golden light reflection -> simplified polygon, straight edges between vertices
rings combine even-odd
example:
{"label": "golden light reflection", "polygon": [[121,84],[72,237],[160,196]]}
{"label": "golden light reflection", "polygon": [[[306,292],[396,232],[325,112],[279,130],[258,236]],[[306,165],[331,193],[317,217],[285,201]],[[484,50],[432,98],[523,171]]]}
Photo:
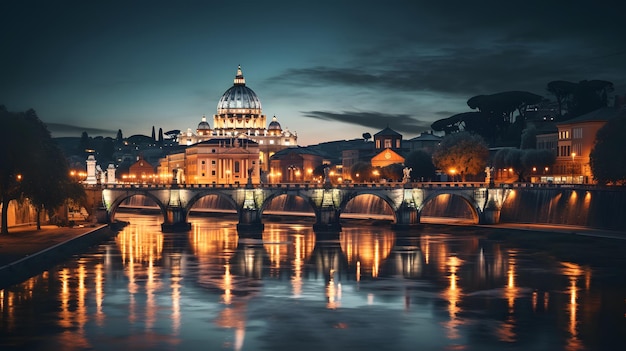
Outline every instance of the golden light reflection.
{"label": "golden light reflection", "polygon": [[445,265],[447,266],[448,280],[448,288],[442,292],[442,297],[448,301],[449,321],[443,323],[446,330],[446,336],[450,339],[460,339],[459,327],[463,325],[464,321],[457,316],[462,310],[459,304],[462,297],[462,292],[457,284],[459,279],[457,275],[458,270],[462,264],[462,260],[455,256],[449,256],[446,261]]}
{"label": "golden light reflection", "polygon": [[116,237],[116,243],[121,252],[124,265],[132,266],[136,263],[148,263],[161,259],[163,248],[163,233],[149,230],[149,226],[134,226],[120,232]]}
{"label": "golden light reflection", "polygon": [[516,252],[512,250],[509,252],[507,262],[507,283],[504,289],[504,297],[507,301],[508,313],[506,320],[500,323],[496,331],[496,334],[499,340],[505,342],[516,342],[516,335],[515,331],[516,323],[514,311],[515,301],[520,291],[515,282],[516,274]]}
{"label": "golden light reflection", "polygon": [[103,265],[99,262],[95,267],[95,282],[96,316],[96,321],[99,326],[103,325],[105,315],[102,308],[104,299],[104,290],[103,285],[104,287]]}
{"label": "golden light reflection", "polygon": [[172,255],[170,259],[171,259],[171,282],[170,286],[171,290],[172,312],[171,316],[172,322],[172,329],[174,334],[179,334],[181,322],[180,300],[181,296],[180,292],[181,286],[182,275],[181,264],[181,259],[180,255]]}
{"label": "golden light reflection", "polygon": [[326,289],[326,293],[327,303],[326,307],[329,309],[335,309],[340,307],[341,305],[340,301],[341,297],[341,284],[335,282],[335,273],[332,269],[329,273],[330,278],[327,284]]}
{"label": "golden light reflection", "polygon": [[292,294],[296,297],[302,296],[302,288],[303,284],[302,279],[303,269],[305,260],[304,243],[304,236],[300,234],[293,235],[294,256],[292,262],[292,274],[291,278],[292,288]]}
{"label": "golden light reflection", "polygon": [[161,286],[161,283],[158,276],[158,269],[156,269],[152,260],[150,260],[148,264],[147,271],[147,278],[145,284],[146,295],[145,326],[147,330],[152,329],[156,320],[158,309],[158,305],[155,296],[155,294]]}
{"label": "golden light reflection", "polygon": [[288,237],[287,232],[270,230],[271,231],[264,231],[263,238],[264,247],[270,258],[270,276],[276,277],[280,274],[281,260],[286,260],[288,253],[288,246],[284,244],[288,241]]}
{"label": "golden light reflection", "polygon": [[63,268],[60,273],[60,277],[61,287],[59,294],[60,307],[59,316],[59,325],[64,328],[69,328],[71,325],[71,319],[72,313],[69,309],[70,301],[70,289],[69,285],[70,279],[70,273],[68,268]]}
{"label": "golden light reflection", "polygon": [[246,304],[242,302],[238,302],[233,305],[228,307],[221,311],[215,321],[215,324],[223,328],[235,328],[234,341],[232,346],[235,351],[241,350],[244,344],[245,334],[246,310]]}
{"label": "golden light reflection", "polygon": [[203,228],[200,226],[193,226],[193,230],[189,235],[189,242],[195,256],[199,259],[201,259],[219,254],[225,259],[229,259],[235,254],[238,243],[238,235],[235,230],[228,228],[211,229]]}
{"label": "golden light reflection", "polygon": [[584,349],[584,346],[578,335],[578,304],[579,294],[578,281],[582,276],[584,280],[585,289],[589,289],[591,282],[591,270],[588,268],[583,268],[575,263],[565,262],[561,262],[562,268],[561,270],[562,274],[568,277],[570,283],[568,291],[569,295],[569,301],[566,310],[569,316],[569,323],[568,327],[569,337],[566,343],[566,350],[574,351]]}
{"label": "golden light reflection", "polygon": [[395,235],[391,232],[385,232],[378,234],[364,235],[362,231],[350,229],[343,230],[340,236],[341,249],[345,255],[349,265],[356,266],[358,261],[360,274],[366,274],[371,271],[371,277],[378,277],[381,263],[388,257],[395,243]]}
{"label": "golden light reflection", "polygon": [[230,272],[230,264],[226,264],[225,267],[225,271],[223,276],[223,280],[221,288],[224,292],[222,296],[222,300],[224,304],[229,305],[232,303],[232,290],[233,286],[232,282],[233,278]]}
{"label": "golden light reflection", "polygon": [[85,284],[86,273],[85,268],[84,262],[80,260],[78,270],[78,276],[77,299],[77,305],[75,313],[76,322],[78,326],[80,334],[84,333],[84,326],[88,320],[87,313],[87,308],[85,300],[87,291]]}

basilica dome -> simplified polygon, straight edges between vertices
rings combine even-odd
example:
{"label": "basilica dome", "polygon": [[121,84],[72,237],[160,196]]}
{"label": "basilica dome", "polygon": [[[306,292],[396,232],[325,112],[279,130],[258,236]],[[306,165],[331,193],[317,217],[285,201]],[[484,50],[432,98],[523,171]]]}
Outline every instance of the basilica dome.
{"label": "basilica dome", "polygon": [[209,130],[211,129],[209,124],[206,119],[206,116],[203,115],[201,122],[198,125],[197,130]]}
{"label": "basilica dome", "polygon": [[261,110],[261,103],[255,92],[251,89],[245,86],[245,80],[241,70],[241,66],[238,66],[237,74],[234,80],[234,85],[225,92],[220,99],[217,106],[218,113],[224,110],[239,109],[250,109]]}
{"label": "basilica dome", "polygon": [[278,122],[276,117],[274,116],[272,119],[272,120],[268,127],[268,130],[277,130],[281,131],[282,129],[280,123]]}

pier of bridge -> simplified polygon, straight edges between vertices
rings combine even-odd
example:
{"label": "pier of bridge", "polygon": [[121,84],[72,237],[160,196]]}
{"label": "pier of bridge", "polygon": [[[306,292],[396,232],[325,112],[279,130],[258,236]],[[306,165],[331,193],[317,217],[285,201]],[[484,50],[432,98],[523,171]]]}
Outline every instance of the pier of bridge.
{"label": "pier of bridge", "polygon": [[[205,196],[216,195],[226,199],[238,213],[238,231],[259,231],[263,229],[262,214],[273,198],[284,195],[301,197],[313,208],[315,215],[314,229],[318,232],[336,232],[341,230],[340,215],[350,200],[358,196],[368,194],[381,198],[393,211],[394,217],[393,226],[400,229],[405,229],[419,224],[421,211],[427,203],[442,194],[458,195],[471,207],[478,224],[495,224],[499,222],[500,211],[510,189],[490,187],[484,183],[374,183],[333,185],[329,184],[255,184],[233,185],[209,184],[108,184],[88,187],[87,190],[93,200],[93,206],[98,208],[98,220],[102,222],[112,221],[120,205],[128,198],[139,195],[149,198],[158,206],[163,217],[162,232],[188,231],[192,228],[187,218],[194,204]],[[100,196],[103,202],[98,202]]]}

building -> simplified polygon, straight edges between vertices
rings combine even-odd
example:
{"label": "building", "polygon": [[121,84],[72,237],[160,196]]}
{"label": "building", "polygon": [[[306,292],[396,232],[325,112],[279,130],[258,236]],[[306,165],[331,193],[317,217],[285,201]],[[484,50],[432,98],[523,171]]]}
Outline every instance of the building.
{"label": "building", "polygon": [[433,134],[431,130],[430,132],[423,132],[418,136],[403,142],[406,146],[410,152],[420,150],[432,155],[437,147],[440,143],[442,139],[442,137]]}
{"label": "building", "polygon": [[319,181],[322,179],[317,179],[314,170],[324,164],[327,156],[313,148],[307,147],[295,147],[293,148],[283,149],[272,156],[270,162],[270,171],[267,181],[270,183],[299,183],[306,182]]}
{"label": "building", "polygon": [[557,183],[589,183],[593,180],[590,164],[590,154],[595,142],[597,131],[609,120],[615,117],[620,113],[620,109],[613,107],[605,107],[563,122],[557,123],[558,134],[556,163],[553,168],[553,176],[552,180]]}
{"label": "building", "polygon": [[159,178],[157,174],[153,165],[148,162],[144,159],[142,154],[140,154],[136,162],[129,167],[128,174],[121,174],[122,181],[127,182],[154,183],[159,182]]}
{"label": "building", "polygon": [[260,181],[259,154],[259,144],[246,138],[229,137],[231,138],[214,138],[191,145],[185,148],[184,152],[170,154],[160,160],[158,170],[159,177],[163,182],[168,183],[175,177],[177,183],[192,184],[245,184],[250,182],[257,185]]}
{"label": "building", "polygon": [[191,129],[181,133],[178,138],[181,145],[191,145],[216,138],[233,138],[246,139],[256,142],[259,147],[259,168],[263,171],[269,171],[269,159],[274,153],[283,149],[297,145],[297,133],[282,128],[275,115],[267,125],[266,117],[263,113],[261,102],[256,93],[247,86],[240,65],[235,76],[233,86],[224,93],[217,104],[217,112],[213,117],[213,130],[208,122],[206,116],[203,116],[194,133]]}

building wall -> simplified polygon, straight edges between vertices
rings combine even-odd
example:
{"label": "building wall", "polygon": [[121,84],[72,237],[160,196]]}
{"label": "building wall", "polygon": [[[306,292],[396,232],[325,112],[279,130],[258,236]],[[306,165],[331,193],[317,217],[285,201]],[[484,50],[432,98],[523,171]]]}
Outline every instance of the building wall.
{"label": "building wall", "polygon": [[193,145],[187,148],[184,153],[173,154],[161,159],[159,165],[159,174],[171,174],[176,168],[178,182],[190,184],[247,184],[249,176],[253,184],[258,184],[260,180],[259,153],[258,144],[238,139],[216,139],[214,143],[201,143]]}
{"label": "building wall", "polygon": [[574,123],[570,124],[564,123],[558,125],[558,135],[557,156],[556,163],[554,167],[554,181],[557,182],[567,183],[571,182],[576,183],[588,183],[592,182],[592,175],[590,165],[590,153],[594,145],[597,132],[606,122],[604,121],[585,121],[587,122]]}

